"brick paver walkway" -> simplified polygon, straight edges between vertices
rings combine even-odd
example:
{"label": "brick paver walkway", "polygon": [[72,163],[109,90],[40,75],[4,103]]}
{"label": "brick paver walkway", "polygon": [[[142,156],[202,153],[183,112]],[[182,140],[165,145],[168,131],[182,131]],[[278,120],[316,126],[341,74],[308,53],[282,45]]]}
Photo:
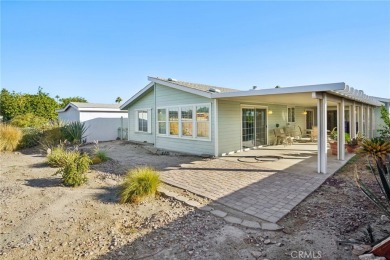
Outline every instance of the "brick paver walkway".
{"label": "brick paver walkway", "polygon": [[206,197],[232,208],[254,216],[267,221],[276,222],[279,220],[322,184],[330,175],[310,173],[289,172],[261,167],[261,163],[244,163],[232,160],[226,160],[223,157],[206,161],[199,161],[176,168],[171,168],[161,172],[161,177],[164,182],[187,190]]}

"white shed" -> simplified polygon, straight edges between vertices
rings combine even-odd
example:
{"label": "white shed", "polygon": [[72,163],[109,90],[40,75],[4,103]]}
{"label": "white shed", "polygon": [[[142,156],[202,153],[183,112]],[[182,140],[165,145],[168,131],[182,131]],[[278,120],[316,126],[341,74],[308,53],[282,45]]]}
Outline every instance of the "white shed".
{"label": "white shed", "polygon": [[127,110],[120,110],[120,104],[103,104],[91,103],[71,102],[64,109],[56,110],[59,120],[66,123],[75,121],[84,122],[87,128],[86,135],[86,142],[93,142],[94,140],[105,141],[114,140],[121,136],[119,128],[123,128],[123,139],[128,139],[125,135],[127,132],[128,118]]}

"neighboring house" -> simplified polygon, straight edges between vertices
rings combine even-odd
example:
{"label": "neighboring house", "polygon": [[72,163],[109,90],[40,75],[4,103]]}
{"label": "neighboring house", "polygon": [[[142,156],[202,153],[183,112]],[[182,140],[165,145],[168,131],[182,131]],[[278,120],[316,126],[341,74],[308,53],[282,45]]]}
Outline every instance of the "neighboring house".
{"label": "neighboring house", "polygon": [[[373,108],[382,104],[378,101],[366,95],[361,91],[355,90],[344,83],[325,84],[315,85],[242,91],[156,77],[148,77],[150,83],[122,105],[120,109],[127,109],[129,118],[128,133],[128,140],[152,143],[157,148],[195,154],[206,154],[218,156],[240,151],[249,148],[273,144],[275,137],[275,129],[286,127],[300,128],[305,131],[316,126],[318,130],[318,172],[326,172],[327,158],[327,140],[328,120],[334,123],[339,130],[339,136],[343,136],[346,128],[350,131],[352,138],[359,131],[371,137],[373,127]],[[344,138],[339,138],[339,151],[344,151]],[[351,121],[350,125],[358,125],[357,129],[352,127],[348,129],[346,122]],[[344,160],[344,152],[339,152],[338,159]]]}
{"label": "neighboring house", "polygon": [[[94,140],[103,141],[116,140],[121,134],[119,128],[127,128],[128,123],[126,110],[120,110],[120,104],[100,104],[92,103],[70,102],[65,108],[57,110],[59,120],[65,123],[70,122],[84,122],[87,128],[86,135],[86,142],[93,142]],[[127,137],[122,133],[122,136],[127,139]]]}
{"label": "neighboring house", "polygon": [[[381,128],[384,124],[384,122],[382,118],[381,117],[381,108],[379,107],[374,110],[375,126],[375,127],[373,130],[373,134],[375,137],[379,136],[378,129],[382,129]],[[390,99],[377,97],[373,97],[380,101],[387,110],[390,117]]]}

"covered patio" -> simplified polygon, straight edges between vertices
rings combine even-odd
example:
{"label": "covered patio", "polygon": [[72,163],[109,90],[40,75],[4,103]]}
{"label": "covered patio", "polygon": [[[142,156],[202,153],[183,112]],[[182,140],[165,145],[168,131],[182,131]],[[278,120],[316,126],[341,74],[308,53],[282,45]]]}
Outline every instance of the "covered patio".
{"label": "covered patio", "polygon": [[[262,126],[268,134],[263,137],[263,145],[259,145],[255,144],[252,148],[266,147],[274,142],[270,142],[270,132],[276,130],[290,128],[301,129],[303,124],[307,123],[307,118],[302,120],[298,123],[294,120],[290,119],[290,110],[302,114],[306,115],[309,110],[313,115],[312,126],[315,126],[317,135],[315,148],[316,152],[316,172],[324,174],[334,172],[332,169],[333,157],[328,156],[328,139],[329,132],[334,128],[337,132],[337,160],[343,161],[348,158],[345,151],[345,133],[348,132],[351,138],[356,138],[359,133],[368,138],[372,138],[375,124],[374,118],[373,107],[382,105],[379,101],[371,97],[364,94],[363,91],[356,90],[343,83],[334,83],[330,84],[325,84],[279,88],[222,93],[214,94],[215,101],[218,108],[218,113],[223,114],[219,105],[228,102],[235,102],[240,104],[244,114],[245,107],[250,106],[254,108],[259,107],[263,110],[264,118]],[[248,145],[244,145],[245,137],[244,130],[245,119],[242,119],[243,127],[241,131],[242,139],[240,149],[235,151],[226,153],[216,150],[216,154],[230,155],[247,150]],[[285,106],[288,111],[288,115],[275,119],[277,115],[285,113],[281,107]],[[328,110],[335,112],[332,122],[328,122],[329,118]],[[216,132],[221,136],[221,131],[217,132],[219,127],[217,121]],[[272,111],[273,108],[278,111]],[[307,128],[304,130],[313,130]]]}

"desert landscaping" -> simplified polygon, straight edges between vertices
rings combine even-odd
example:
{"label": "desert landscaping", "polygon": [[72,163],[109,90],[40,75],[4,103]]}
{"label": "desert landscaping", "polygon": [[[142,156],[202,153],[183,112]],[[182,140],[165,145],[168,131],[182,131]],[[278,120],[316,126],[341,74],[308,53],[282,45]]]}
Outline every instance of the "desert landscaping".
{"label": "desert landscaping", "polygon": [[[358,188],[353,179],[353,170],[356,165],[363,179],[373,182],[372,177],[367,172],[365,159],[359,154],[278,223],[285,228],[280,231],[268,231],[245,227],[227,222],[223,219],[196,208],[188,206],[172,198],[161,195],[149,198],[137,204],[118,204],[118,187],[127,169],[148,164],[159,170],[171,166],[176,166],[196,160],[213,160],[191,156],[154,155],[142,145],[123,141],[115,141],[101,144],[102,147],[110,147],[108,154],[112,159],[100,164],[91,166],[91,171],[87,173],[88,181],[85,185],[73,188],[63,186],[55,168],[50,168],[46,162],[46,155],[40,150],[34,147],[16,152],[2,152],[0,168],[1,194],[1,208],[0,227],[1,233],[0,254],[5,259],[207,259],[291,259],[300,251],[316,254],[322,259],[358,259],[358,255],[363,253],[361,245],[371,244],[367,231],[367,224],[371,226],[375,240],[389,235],[390,222],[365,196]],[[164,188],[177,192],[204,205],[211,205],[211,201],[182,190],[163,184]],[[86,150],[91,149],[92,145],[81,147]],[[121,161],[114,159],[118,156]]]}

